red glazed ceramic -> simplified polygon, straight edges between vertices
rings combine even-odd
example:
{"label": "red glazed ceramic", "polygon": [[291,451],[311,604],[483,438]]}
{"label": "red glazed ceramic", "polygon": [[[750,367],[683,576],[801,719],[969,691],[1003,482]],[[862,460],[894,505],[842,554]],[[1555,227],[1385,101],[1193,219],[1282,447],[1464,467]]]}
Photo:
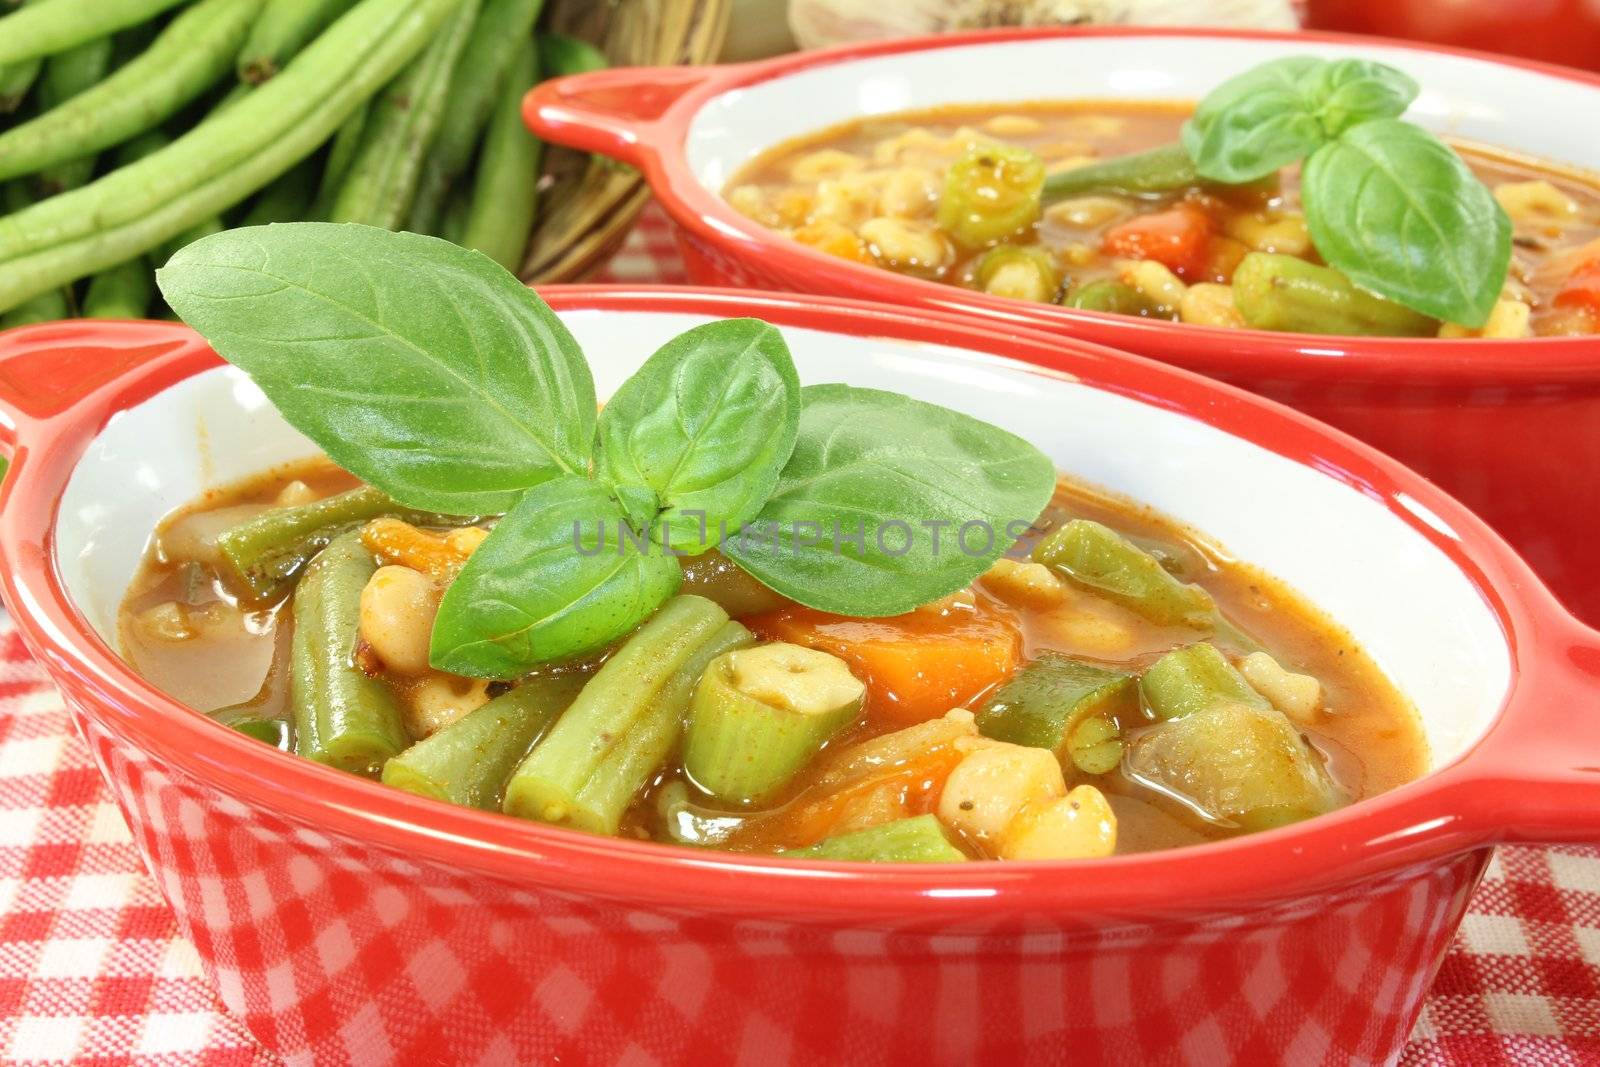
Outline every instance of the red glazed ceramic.
{"label": "red glazed ceramic", "polygon": [[1215,329],[1138,319],[1003,298],[902,276],[829,256],[767,231],[731,209],[718,193],[742,164],[776,143],[855,117],[951,103],[1058,98],[1198,98],[1224,78],[1275,57],[1304,53],[1375,58],[1403,68],[1424,86],[1408,117],[1443,132],[1600,170],[1600,76],[1437,48],[1331,35],[1113,29],[999,32],[884,42],[719,68],[608,71],[545,83],[529,96],[525,114],[540,136],[622,159],[642,169],[675,223],[692,278],[703,283],[842,295],[934,310],[953,310],[1003,326],[1027,325],[1148,355],[1267,395],[1349,431],[1422,471],[1487,517],[1583,617],[1600,624],[1600,566],[1593,565],[1593,517],[1600,508],[1600,338],[1481,341],[1362,339]]}
{"label": "red glazed ceramic", "polygon": [[999,422],[1039,443],[1064,469],[1156,505],[1296,586],[1351,631],[1418,705],[1435,768],[1419,781],[1310,822],[1222,843],[1083,863],[976,863],[935,867],[811,864],[595,837],[433,802],[276,752],[179,705],[129,671],[112,648],[115,607],[155,519],[202,489],[310,452],[253,385],[180,325],[64,322],[0,335],[0,441],[13,462],[0,493],[0,589],[27,643],[57,681],[155,876],[228,1008],[289,1062],[564,1064],[1381,1063],[1398,1054],[1494,842],[1600,838],[1600,634],[1573,621],[1502,539],[1434,485],[1377,452],[1289,410],[1183,372],[1086,344],[944,316],[834,300],[704,291],[573,288],[546,292],[590,355],[603,396],[664,339],[707,317],[758,315],[783,327],[803,379],[891,387]]}
{"label": "red glazed ceramic", "polygon": [[1600,70],[1600,5],[1590,0],[1533,0],[1529,3],[1511,3],[1501,0],[1310,0],[1305,4],[1307,25],[1318,28],[1410,39],[1511,54],[1578,67]]}

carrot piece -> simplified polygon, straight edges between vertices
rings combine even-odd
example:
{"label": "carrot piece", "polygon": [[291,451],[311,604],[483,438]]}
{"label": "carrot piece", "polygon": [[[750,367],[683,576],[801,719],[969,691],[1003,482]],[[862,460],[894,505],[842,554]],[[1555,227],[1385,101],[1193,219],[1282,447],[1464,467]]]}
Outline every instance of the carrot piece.
{"label": "carrot piece", "polygon": [[864,241],[855,233],[842,225],[830,220],[821,220],[801,227],[794,232],[793,236],[796,241],[837,257],[873,266],[877,262]]}
{"label": "carrot piece", "polygon": [[990,608],[954,609],[944,612],[920,611],[889,618],[866,619],[837,616],[797,606],[743,621],[759,635],[829,652],[845,660],[868,687],[866,714],[872,722],[901,725],[922,722],[964,705],[1010,676],[1019,664],[1021,640],[1013,622]]}
{"label": "carrot piece", "polygon": [[1135,217],[1108,230],[1102,240],[1102,249],[1106,254],[1131,259],[1150,259],[1161,263],[1181,277],[1199,276],[1206,267],[1212,228],[1210,216],[1197,205],[1181,203],[1170,209]]}
{"label": "carrot piece", "polygon": [[1558,291],[1553,301],[1556,306],[1584,308],[1594,314],[1600,314],[1600,257],[1582,263],[1573,271]]}
{"label": "carrot piece", "polygon": [[361,529],[361,539],[364,546],[386,564],[398,564],[439,579],[451,579],[465,563],[476,546],[473,538],[460,536],[469,528],[452,532],[449,536],[436,535],[398,519],[385,517],[373,520]]}

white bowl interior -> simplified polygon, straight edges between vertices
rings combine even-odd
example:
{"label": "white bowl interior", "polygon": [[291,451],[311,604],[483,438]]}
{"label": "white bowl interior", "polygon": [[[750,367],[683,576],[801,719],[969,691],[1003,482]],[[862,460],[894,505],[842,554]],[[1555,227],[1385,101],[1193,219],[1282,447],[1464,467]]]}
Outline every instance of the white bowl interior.
{"label": "white bowl interior", "polygon": [[1407,116],[1432,130],[1600,170],[1600,89],[1509,65],[1404,47],[1292,41],[1189,37],[1174,33],[1127,39],[1092,37],[964,45],[857,59],[820,66],[719,95],[705,104],[693,118],[685,147],[691,171],[710,192],[719,193],[741,165],[772,145],[851,119],[948,104],[1061,99],[1198,99],[1223,80],[1265,61],[1289,55],[1367,58],[1392,64],[1415,77],[1424,89]]}
{"label": "white bowl interior", "polygon": [[[1141,500],[1213,537],[1235,555],[1290,583],[1349,630],[1420,709],[1436,766],[1462,752],[1491,722],[1510,684],[1510,658],[1498,622],[1478,593],[1446,556],[1380,503],[1330,477],[1196,420],[1014,362],[950,347],[791,328],[784,330],[805,383],[838,381],[905,392],[999,424],[1038,444],[1066,472]],[[114,418],[88,449],[63,495],[55,533],[67,591],[102,636],[114,644],[116,607],[138,563],[149,533],[163,515],[203,492],[314,452],[309,442],[285,424],[249,379],[230,367],[191,377]],[[677,314],[576,312],[563,315],[594,365],[600,396],[609,393],[664,341],[704,319]],[[1428,525],[1448,535],[1447,524],[1414,505]]]}

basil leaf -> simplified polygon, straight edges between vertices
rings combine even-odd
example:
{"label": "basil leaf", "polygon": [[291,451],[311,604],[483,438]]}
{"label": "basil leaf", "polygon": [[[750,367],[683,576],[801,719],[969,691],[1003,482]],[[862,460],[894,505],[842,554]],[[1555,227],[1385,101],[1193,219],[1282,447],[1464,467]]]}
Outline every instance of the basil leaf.
{"label": "basil leaf", "polygon": [[470,676],[501,679],[517,677],[539,664],[596,651],[622,638],[673,595],[682,579],[679,561],[641,536],[624,535],[623,511],[602,486],[578,475],[565,475],[530,489],[477,549],[445,593],[433,628],[430,661],[439,670]]}
{"label": "basil leaf", "polygon": [[958,590],[980,575],[1038,515],[1053,494],[1056,476],[1052,462],[1029,442],[977,419],[898,394],[834,384],[803,388],[798,440],[775,491],[752,526],[723,542],[721,549],[765,585],[805,605],[845,615],[874,616],[898,614]]}
{"label": "basil leaf", "polygon": [[509,509],[524,489],[564,473],[589,469],[597,414],[592,378],[578,345],[553,312],[523,284],[485,256],[433,238],[361,226],[299,223],[229,230],[188,245],[157,273],[167,302],[227,360],[250,374],[287,420],[348,470],[412,508],[458,514],[496,513]]}
{"label": "basil leaf", "polygon": [[1308,75],[1305,90],[1308,97],[1315,102],[1317,119],[1328,138],[1335,138],[1356,124],[1376,119],[1397,118],[1404,113],[1421,91],[1416,81],[1401,71],[1388,65],[1360,59],[1343,59],[1328,63]]}
{"label": "basil leaf", "polygon": [[1502,292],[1511,254],[1511,221],[1489,191],[1453,150],[1425,130],[1400,120],[1382,119],[1361,123],[1312,154],[1302,175],[1303,199],[1310,235],[1325,261],[1371,291],[1429,316],[1470,327],[1482,326]]}
{"label": "basil leaf", "polygon": [[748,318],[713,322],[690,330],[663,345],[608,401],[600,417],[599,479],[617,488],[617,497],[634,517],[650,505],[639,489],[652,490],[659,515],[649,515],[651,537],[689,555],[702,553],[717,544],[719,527],[734,528],[754,517],[771,493],[794,446],[800,415],[800,383],[781,333],[762,321]]}
{"label": "basil leaf", "polygon": [[1222,83],[1204,98],[1182,132],[1182,140],[1201,177],[1222,183],[1239,184],[1255,181],[1296,162],[1327,140],[1302,86],[1307,78],[1327,64],[1313,57],[1298,56],[1268,62]]}

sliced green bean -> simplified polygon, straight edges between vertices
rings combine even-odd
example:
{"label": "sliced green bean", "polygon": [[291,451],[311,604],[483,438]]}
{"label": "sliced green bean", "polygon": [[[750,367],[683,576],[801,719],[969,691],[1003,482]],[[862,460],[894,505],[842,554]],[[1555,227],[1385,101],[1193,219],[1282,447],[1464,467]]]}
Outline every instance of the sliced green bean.
{"label": "sliced green bean", "polygon": [[1082,309],[1145,317],[1159,315],[1159,306],[1132,287],[1117,281],[1102,280],[1091,283],[1069,293],[1063,303],[1067,306]]}
{"label": "sliced green bean", "polygon": [[587,679],[579,673],[531,678],[409,748],[383,765],[382,779],[385,784],[431,798],[484,810],[500,810],[506,781],[553,721],[571,704]]}
{"label": "sliced green bean", "polygon": [[437,137],[419,175],[415,198],[406,229],[421,233],[436,233],[450,195],[468,168],[517,51],[532,33],[544,0],[486,0],[453,72]]}
{"label": "sliced green bean", "polygon": [[888,822],[862,830],[831,837],[809,847],[779,852],[783,857],[855,862],[927,863],[936,862],[964,862],[968,858],[952,844],[934,814],[926,814]]}
{"label": "sliced green bean", "polygon": [[539,64],[545,78],[554,78],[606,69],[610,63],[602,51],[587,41],[557,33],[540,33],[538,37]]}
{"label": "sliced green bean", "polygon": [[[52,57],[46,62],[39,90],[41,108],[51,109],[45,114],[58,113],[98,85],[105,79],[113,61],[114,43],[111,37],[105,37],[87,42]],[[36,183],[42,196],[51,196],[81,186],[93,177],[99,147],[84,153],[59,157],[40,170]],[[0,134],[0,160],[7,160],[6,142],[11,136]],[[25,172],[9,171],[0,165],[0,179]]]}
{"label": "sliced green bean", "polygon": [[267,0],[239,53],[237,72],[240,79],[248,84],[259,84],[276,75],[302,48],[353,6],[355,0]]}
{"label": "sliced green bean", "polygon": [[292,728],[288,719],[263,715],[260,710],[248,703],[221,708],[209,713],[210,717],[250,737],[284,751],[293,751]]}
{"label": "sliced green bean", "polygon": [[544,143],[532,134],[522,119],[522,99],[538,80],[538,52],[531,40],[524,44],[505,80],[500,99],[486,133],[460,243],[482,252],[513,273],[520,269],[536,217],[538,184]]}
{"label": "sliced green bean", "polygon": [[307,567],[293,602],[294,629],[291,652],[289,700],[294,725],[296,753],[356,774],[377,775],[386,760],[398,755],[410,743],[397,697],[384,683],[366,674],[354,661],[362,590],[377,567],[355,530],[335,538]]}
{"label": "sliced green bean", "polygon": [[303,220],[308,218],[318,177],[314,159],[307,158],[261,192],[241,221],[240,226],[252,226]]}
{"label": "sliced green bean", "polygon": [[39,0],[0,19],[0,64],[52,55],[143,22],[188,0]]}
{"label": "sliced green bean", "polygon": [[1185,626],[1201,629],[1213,629],[1217,618],[1215,603],[1201,586],[1182,582],[1168,572],[1157,559],[1103,524],[1076,518],[1051,534],[1033,548],[1032,557],[1074,582],[1160,625]]}
{"label": "sliced green bean", "polygon": [[1001,686],[986,702],[976,721],[982,735],[1010,743],[1048,749],[1090,774],[1104,773],[1120,760],[1119,719],[1124,712],[1137,711],[1137,681],[1131,674],[1082,663],[1053,652],[1045,652]]}
{"label": "sliced green bean", "polygon": [[433,42],[373,104],[358,152],[329,211],[329,221],[366,224],[388,229],[401,229],[409,215],[423,163],[439,130],[452,74],[471,31],[480,0],[462,0]]}
{"label": "sliced green bean", "polygon": [[1147,669],[1140,680],[1140,692],[1146,706],[1157,718],[1167,720],[1180,718],[1223,703],[1235,703],[1268,710],[1272,707],[1210,643],[1197,643],[1166,654]]}
{"label": "sliced green bean", "polygon": [[155,127],[201,95],[224,75],[262,0],[202,0],[176,18],[147,50],[70,102],[0,135],[0,177],[28,173],[100,151]]}
{"label": "sliced green bean", "polygon": [[1145,151],[1111,158],[1049,175],[1043,183],[1042,198],[1046,202],[1082,195],[1105,194],[1140,196],[1172,191],[1191,186],[1200,181],[1192,160],[1181,144],[1174,143]]}
{"label": "sliced green bean", "polygon": [[1339,271],[1287,255],[1253,252],[1242,258],[1231,280],[1235,304],[1248,325],[1256,329],[1323,334],[1424,337],[1437,334],[1438,321],[1358,287]]}
{"label": "sliced green bean", "polygon": [[166,149],[76,190],[0,220],[0,308],[145,252],[211,216],[227,210],[266,185],[325,143],[358,105],[389,80],[426,45],[454,6],[454,0],[365,0],[311,44],[294,64],[220,115],[199,125]]}
{"label": "sliced green bean", "polygon": [[1006,146],[987,146],[971,149],[947,169],[937,211],[938,224],[958,245],[973,250],[1024,232],[1038,219],[1041,211],[1041,190],[1046,174],[1042,161],[1028,149]]}
{"label": "sliced green bean", "polygon": [[116,319],[141,319],[147,315],[154,296],[153,269],[146,257],[139,257],[99,273],[91,280],[84,297],[81,312],[85,318]]}

